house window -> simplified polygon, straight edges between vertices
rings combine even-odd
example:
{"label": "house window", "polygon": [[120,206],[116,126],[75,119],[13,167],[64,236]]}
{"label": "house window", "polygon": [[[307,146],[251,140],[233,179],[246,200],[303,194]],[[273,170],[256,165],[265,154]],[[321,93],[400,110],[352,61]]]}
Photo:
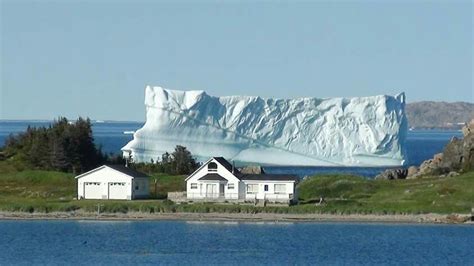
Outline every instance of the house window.
{"label": "house window", "polygon": [[286,193],[286,184],[275,184],[274,189],[276,194],[282,194]]}
{"label": "house window", "polygon": [[267,192],[268,190],[268,185],[264,185],[264,191]]}
{"label": "house window", "polygon": [[191,183],[191,189],[197,189],[198,188],[197,183]]}
{"label": "house window", "polygon": [[258,184],[247,184],[247,194],[256,194],[258,191]]}
{"label": "house window", "polygon": [[208,172],[217,172],[217,167],[218,167],[216,163],[212,162],[211,161],[208,165]]}
{"label": "house window", "polygon": [[234,183],[229,183],[228,185],[228,189],[234,189]]}

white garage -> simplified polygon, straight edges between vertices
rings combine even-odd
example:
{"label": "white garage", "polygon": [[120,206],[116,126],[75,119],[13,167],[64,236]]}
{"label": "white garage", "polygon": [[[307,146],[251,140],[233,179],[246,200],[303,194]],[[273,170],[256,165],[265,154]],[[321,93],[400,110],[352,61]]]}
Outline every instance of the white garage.
{"label": "white garage", "polygon": [[148,198],[149,194],[149,177],[145,174],[139,172],[133,169],[119,165],[104,165],[102,166],[80,175],[76,176],[77,182],[78,199],[105,199],[128,200],[143,198]]}

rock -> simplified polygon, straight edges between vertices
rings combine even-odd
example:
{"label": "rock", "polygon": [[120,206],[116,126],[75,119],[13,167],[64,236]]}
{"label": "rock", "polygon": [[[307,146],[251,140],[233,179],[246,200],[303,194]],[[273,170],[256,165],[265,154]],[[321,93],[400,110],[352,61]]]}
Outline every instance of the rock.
{"label": "rock", "polygon": [[408,178],[413,177],[419,172],[419,168],[415,166],[411,166],[408,168],[407,177]]}
{"label": "rock", "polygon": [[453,177],[461,175],[457,172],[453,171],[452,171],[448,173],[447,176],[448,177]]}
{"label": "rock", "polygon": [[453,137],[449,143],[445,146],[445,148],[443,152],[443,160],[441,164],[439,165],[441,169],[442,168],[449,169],[453,169],[457,170],[461,168],[461,165],[463,161],[463,140],[455,137]]}
{"label": "rock", "polygon": [[439,164],[440,163],[443,161],[443,153],[437,153],[439,154],[435,154],[433,158],[433,163]]}
{"label": "rock", "polygon": [[388,180],[399,179],[406,179],[408,172],[408,170],[403,168],[398,168],[400,169],[388,169],[383,172],[375,177],[375,179],[384,179]]}
{"label": "rock", "polygon": [[419,172],[418,174],[421,176],[426,175],[431,175],[435,174],[437,167],[438,169],[438,164],[435,163],[433,159],[430,159],[425,161],[420,165]]}
{"label": "rock", "polygon": [[239,171],[243,174],[265,174],[263,167],[255,165],[253,166],[247,166],[239,169]]}
{"label": "rock", "polygon": [[450,214],[451,215],[447,215],[445,219],[446,219],[446,222],[453,223],[464,223],[468,221],[471,217],[468,215]]}
{"label": "rock", "polygon": [[414,168],[410,169],[408,174],[409,178],[415,178],[421,176],[430,176],[437,175],[442,177],[447,176],[455,176],[455,174],[450,172],[467,171],[474,169],[474,118],[470,123],[465,125],[462,130],[464,138],[462,140],[454,136],[445,147],[442,153],[437,154],[431,159],[424,161],[420,166],[417,173]]}
{"label": "rock", "polygon": [[469,122],[471,123],[466,123],[465,125],[462,129],[463,136],[465,137],[470,134],[474,132],[474,119],[473,119]]}

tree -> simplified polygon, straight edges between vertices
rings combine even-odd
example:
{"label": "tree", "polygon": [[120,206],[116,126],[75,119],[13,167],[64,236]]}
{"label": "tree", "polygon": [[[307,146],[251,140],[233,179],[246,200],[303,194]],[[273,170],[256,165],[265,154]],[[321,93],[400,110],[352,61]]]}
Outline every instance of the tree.
{"label": "tree", "polygon": [[92,128],[90,120],[79,117],[77,121],[73,123],[61,117],[56,120],[48,127],[28,127],[26,131],[15,136],[10,136],[5,143],[4,153],[7,158],[15,157],[15,161],[20,162],[31,168],[50,170],[55,170],[78,173],[89,170],[103,163],[107,157],[95,146],[92,134]]}
{"label": "tree", "polygon": [[197,167],[198,165],[192,155],[190,151],[188,151],[186,147],[178,145],[175,148],[175,150],[172,154],[172,159],[173,157],[172,164],[172,171],[176,174],[189,174],[193,172]]}
{"label": "tree", "polygon": [[149,174],[160,173],[164,173],[176,175],[180,175],[189,174],[196,170],[199,166],[193,157],[190,151],[188,151],[186,147],[178,145],[175,148],[174,152],[170,154],[171,153],[166,152],[161,156],[161,160],[157,159],[155,163],[134,163],[130,166],[135,169]]}

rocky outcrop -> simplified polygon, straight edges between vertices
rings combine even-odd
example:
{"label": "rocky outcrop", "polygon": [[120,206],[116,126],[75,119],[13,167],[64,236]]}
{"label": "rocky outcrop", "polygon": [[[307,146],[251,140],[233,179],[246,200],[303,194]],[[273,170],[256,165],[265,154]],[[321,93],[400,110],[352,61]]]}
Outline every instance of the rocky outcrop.
{"label": "rocky outcrop", "polygon": [[417,178],[428,175],[449,176],[447,177],[456,176],[460,172],[474,170],[474,118],[470,123],[465,125],[462,130],[463,134],[463,138],[461,139],[453,137],[445,147],[443,152],[435,155],[432,159],[427,160],[422,163],[419,168],[411,167],[408,172],[408,178]]}
{"label": "rocky outcrop", "polygon": [[260,166],[247,166],[239,169],[240,173],[245,174],[265,174],[265,173],[264,169]]}
{"label": "rocky outcrop", "polygon": [[410,166],[407,170],[407,179],[414,178],[417,173],[419,173],[419,167],[415,166]]}
{"label": "rocky outcrop", "polygon": [[400,179],[406,179],[408,173],[408,169],[399,168],[397,169],[389,169],[380,174],[375,177],[375,179],[383,179],[387,180]]}

